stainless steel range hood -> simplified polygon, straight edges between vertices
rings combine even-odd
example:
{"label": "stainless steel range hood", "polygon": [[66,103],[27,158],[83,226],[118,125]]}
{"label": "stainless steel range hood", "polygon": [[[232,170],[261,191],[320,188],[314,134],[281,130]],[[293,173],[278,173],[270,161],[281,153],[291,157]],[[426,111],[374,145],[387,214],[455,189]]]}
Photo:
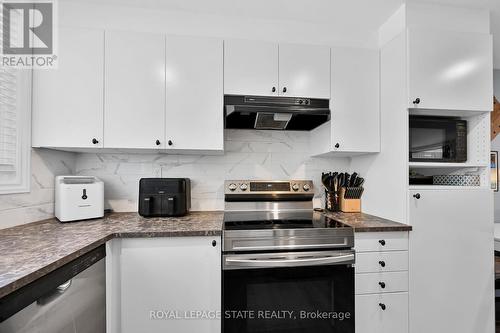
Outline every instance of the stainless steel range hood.
{"label": "stainless steel range hood", "polygon": [[232,129],[254,129],[277,130],[296,130],[309,131],[330,120],[329,99],[318,99],[287,97],[242,96],[230,95],[224,95],[225,128]]}

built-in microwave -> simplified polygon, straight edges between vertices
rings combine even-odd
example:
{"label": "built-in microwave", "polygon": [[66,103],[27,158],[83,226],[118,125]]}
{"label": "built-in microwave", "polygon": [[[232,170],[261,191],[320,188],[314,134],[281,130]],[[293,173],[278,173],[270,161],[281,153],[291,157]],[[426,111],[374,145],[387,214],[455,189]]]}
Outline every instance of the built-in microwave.
{"label": "built-in microwave", "polygon": [[410,162],[467,162],[467,121],[461,119],[450,117],[414,116],[410,116],[409,125],[409,158]]}

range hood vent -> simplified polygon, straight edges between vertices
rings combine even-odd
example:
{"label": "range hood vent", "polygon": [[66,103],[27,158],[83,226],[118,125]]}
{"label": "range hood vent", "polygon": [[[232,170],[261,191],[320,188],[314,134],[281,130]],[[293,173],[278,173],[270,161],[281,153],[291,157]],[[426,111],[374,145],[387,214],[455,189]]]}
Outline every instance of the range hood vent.
{"label": "range hood vent", "polygon": [[225,128],[234,129],[254,129],[277,130],[296,130],[309,131],[330,120],[329,99],[313,99],[305,98],[283,97],[246,96],[224,95]]}

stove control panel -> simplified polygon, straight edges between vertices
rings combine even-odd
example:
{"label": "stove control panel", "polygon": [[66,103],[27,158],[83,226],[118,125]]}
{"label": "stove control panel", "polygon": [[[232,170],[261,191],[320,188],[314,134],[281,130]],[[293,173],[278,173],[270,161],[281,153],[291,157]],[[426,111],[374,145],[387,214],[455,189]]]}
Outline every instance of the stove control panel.
{"label": "stove control panel", "polygon": [[225,182],[224,190],[226,195],[230,196],[234,194],[243,195],[268,194],[277,194],[275,195],[284,194],[301,194],[313,192],[313,182],[309,180],[274,181],[248,180],[229,180]]}

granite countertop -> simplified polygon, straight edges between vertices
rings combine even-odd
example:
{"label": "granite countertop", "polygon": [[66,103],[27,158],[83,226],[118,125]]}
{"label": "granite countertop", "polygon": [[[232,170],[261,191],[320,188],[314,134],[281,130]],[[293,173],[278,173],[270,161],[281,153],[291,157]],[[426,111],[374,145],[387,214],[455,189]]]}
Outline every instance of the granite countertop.
{"label": "granite countertop", "polygon": [[[222,235],[223,211],[212,212],[192,212],[184,217],[162,218],[142,218],[136,213],[115,213],[107,214],[104,218],[70,223],[61,223],[54,218],[11,228],[0,230],[0,290],[0,298],[26,285],[68,263],[114,238],[154,237],[195,236],[218,236]],[[410,226],[374,216],[362,213],[325,212],[326,216],[352,227],[357,232],[407,231],[412,230]]]}
{"label": "granite countertop", "polygon": [[353,228],[355,232],[365,232],[408,231],[412,230],[411,226],[375,216],[363,213],[354,213],[332,212],[324,211],[323,214],[330,218],[340,222]]}
{"label": "granite countertop", "polygon": [[223,212],[193,212],[186,216],[175,218],[142,218],[136,213],[115,213],[107,214],[104,218],[70,223],[61,223],[55,219],[50,219],[6,229],[0,230],[0,286],[0,298],[28,284],[101,245],[113,238],[195,236],[220,236],[222,232]]}

